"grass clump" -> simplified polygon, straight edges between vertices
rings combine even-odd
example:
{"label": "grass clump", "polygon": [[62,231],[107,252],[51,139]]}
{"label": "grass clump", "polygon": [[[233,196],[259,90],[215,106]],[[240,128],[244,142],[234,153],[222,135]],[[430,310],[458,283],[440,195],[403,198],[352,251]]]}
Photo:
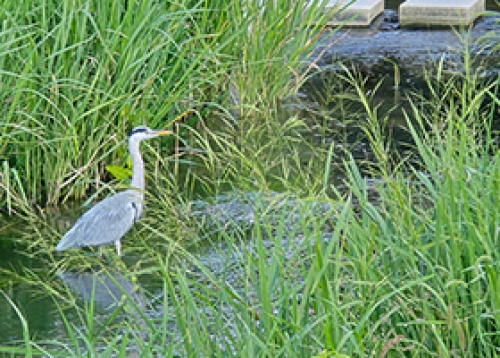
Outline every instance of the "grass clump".
{"label": "grass clump", "polygon": [[85,197],[88,189],[99,185],[106,172],[97,164],[105,158],[125,154],[115,151],[120,140],[132,126],[146,120],[153,127],[167,126],[170,122],[163,118],[187,107],[181,101],[208,80],[196,75],[202,65],[203,49],[198,50],[196,35],[190,35],[185,27],[194,21],[198,9],[179,9],[177,5],[152,1],[107,5],[92,1],[61,2],[45,1],[37,6],[31,1],[15,2],[2,2],[0,14],[4,28],[1,34],[4,49],[1,53],[3,92],[0,96],[3,102],[2,145],[3,178],[14,177],[11,181],[2,181],[6,200],[12,200],[8,210],[14,209],[14,202],[43,205],[55,204],[66,198],[79,199]]}
{"label": "grass clump", "polygon": [[272,103],[297,88],[300,78],[292,79],[301,66],[301,56],[310,48],[328,17],[321,2],[313,1],[307,8],[303,1],[282,0],[263,8],[258,1],[235,3],[231,1],[171,2],[151,0],[112,4],[103,4],[94,0],[23,2],[3,1],[0,7],[0,43],[0,81],[4,84],[0,92],[2,122],[0,126],[0,198],[8,214],[30,212],[35,207],[55,206],[64,201],[79,200],[100,189],[103,182],[112,179],[104,165],[125,165],[127,153],[119,147],[133,125],[144,124],[158,128],[168,127],[180,113],[192,112],[199,115],[184,118],[188,124],[194,125],[201,116],[209,116],[211,108],[226,108],[229,102],[229,89],[240,98],[234,104],[239,108],[261,107],[261,103]]}

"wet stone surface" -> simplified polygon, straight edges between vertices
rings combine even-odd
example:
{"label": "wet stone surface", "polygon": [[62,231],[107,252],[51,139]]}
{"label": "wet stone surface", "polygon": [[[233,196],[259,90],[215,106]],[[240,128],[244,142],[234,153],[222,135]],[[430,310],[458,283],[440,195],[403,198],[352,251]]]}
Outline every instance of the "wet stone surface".
{"label": "wet stone surface", "polygon": [[[335,201],[305,200],[290,194],[284,194],[272,192],[240,192],[235,191],[215,197],[212,201],[192,201],[186,210],[204,228],[206,245],[201,244],[194,254],[200,262],[194,264],[187,259],[185,264],[195,280],[203,280],[205,270],[236,292],[245,293],[244,300],[251,308],[256,303],[255,312],[260,313],[257,295],[251,288],[252,277],[260,275],[259,271],[249,272],[245,263],[249,260],[256,261],[261,258],[259,252],[263,249],[268,255],[265,259],[271,266],[277,259],[287,263],[282,273],[287,275],[287,282],[291,285],[296,285],[304,280],[303,273],[299,267],[308,267],[308,254],[318,241],[326,244],[332,240],[334,226],[336,218],[342,208],[334,205]],[[234,321],[234,313],[231,307],[218,306],[220,310],[228,317],[227,322]],[[202,283],[215,290],[219,288],[210,279]],[[270,299],[274,301],[280,296],[279,287]],[[279,258],[272,256],[279,253]],[[258,226],[259,234],[255,234]]]}
{"label": "wet stone surface", "polygon": [[324,215],[329,213],[333,213],[341,208],[333,208],[330,203],[321,201],[305,201],[290,195],[285,195],[273,192],[268,193],[260,192],[239,193],[233,192],[228,194],[217,196],[212,203],[205,201],[194,201],[190,203],[190,214],[210,230],[227,230],[233,228],[249,228],[257,220],[270,224],[283,224],[285,228],[290,230],[296,226],[302,216],[307,215]]}
{"label": "wet stone surface", "polygon": [[397,12],[393,10],[386,10],[368,28],[346,28],[335,31],[333,28],[322,35],[319,44],[310,60],[315,62],[321,69],[339,70],[339,67],[334,65],[340,61],[347,63],[352,63],[363,72],[370,73],[379,71],[379,65],[389,59],[397,64],[401,71],[410,71],[417,75],[422,72],[422,67],[438,63],[443,57],[445,68],[450,69],[459,68],[462,61],[462,54],[464,50],[464,44],[468,44],[472,56],[478,60],[492,64],[495,68],[485,75],[496,75],[498,71],[499,55],[491,50],[499,43],[500,33],[500,18],[496,16],[487,16],[479,19],[471,29],[446,28],[432,29],[400,29],[397,20]]}
{"label": "wet stone surface", "polygon": [[[236,269],[242,261],[241,255],[255,255],[257,238],[248,239],[255,224],[259,224],[263,247],[269,249],[279,241],[285,259],[292,256],[306,236],[303,232],[307,227],[310,221],[326,243],[331,237],[335,219],[342,207],[334,207],[330,202],[310,200],[306,201],[289,194],[255,192],[245,193],[233,192],[216,197],[213,202],[201,201],[190,202],[190,215],[202,226],[209,245],[200,249],[198,257],[203,264],[213,273],[218,276],[222,274],[231,276],[225,278],[228,282],[238,282],[243,274]],[[226,239],[209,240],[221,233]],[[241,236],[242,240],[236,239],[232,242],[228,242],[227,237],[235,238]],[[240,235],[233,235],[236,231]]]}

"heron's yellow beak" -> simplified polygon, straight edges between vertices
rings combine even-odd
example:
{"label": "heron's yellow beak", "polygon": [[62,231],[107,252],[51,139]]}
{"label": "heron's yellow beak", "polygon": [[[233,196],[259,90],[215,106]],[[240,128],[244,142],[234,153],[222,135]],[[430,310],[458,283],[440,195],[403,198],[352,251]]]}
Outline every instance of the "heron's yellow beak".
{"label": "heron's yellow beak", "polygon": [[173,134],[173,132],[169,130],[159,130],[154,133],[158,136],[162,136],[169,135]]}

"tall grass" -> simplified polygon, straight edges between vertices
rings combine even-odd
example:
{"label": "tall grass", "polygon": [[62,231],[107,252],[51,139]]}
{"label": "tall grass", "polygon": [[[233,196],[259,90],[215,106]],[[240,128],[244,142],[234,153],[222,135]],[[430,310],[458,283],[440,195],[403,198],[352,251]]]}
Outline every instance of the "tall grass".
{"label": "tall grass", "polygon": [[[237,44],[233,49],[241,58],[241,62],[229,74],[229,84],[228,88],[231,92],[233,104],[236,104],[241,116],[264,114],[273,108],[281,100],[297,90],[304,82],[314,65],[308,61],[308,57],[325,24],[338,9],[334,8],[327,9],[328,2],[324,1],[287,0],[273,1],[252,0],[243,2],[234,2],[230,8],[229,27],[239,29],[243,26],[245,30]],[[233,14],[242,14],[246,21],[242,23],[239,21],[235,22]]]}
{"label": "tall grass", "polygon": [[[299,219],[290,225],[288,209],[276,217],[254,204],[255,219],[249,231],[229,231],[224,225],[220,228],[218,241],[226,242],[230,249],[218,258],[219,270],[194,258],[158,230],[153,229],[155,236],[163,237],[177,253],[185,255],[190,264],[161,274],[166,283],[166,295],[172,299],[182,347],[193,355],[236,356],[433,356],[495,357],[499,354],[498,313],[498,274],[499,270],[497,217],[499,212],[498,185],[499,162],[494,127],[499,102],[495,82],[478,81],[478,74],[471,70],[448,73],[440,66],[429,81],[425,95],[410,96],[411,112],[407,112],[407,127],[411,137],[410,150],[396,155],[386,134],[386,125],[355,75],[347,78],[358,91],[358,98],[367,110],[367,120],[363,126],[373,153],[371,162],[358,164],[352,158],[345,163],[347,193],[334,189],[342,200],[336,201],[320,196],[320,200],[330,204],[332,211],[319,216],[303,205]],[[253,150],[243,155],[244,146],[233,148],[221,145],[227,151],[241,154],[241,163],[252,160]],[[268,149],[261,152],[263,166],[272,172],[272,167],[266,161]],[[272,180],[263,176],[263,189]],[[244,140],[234,132],[234,142]],[[259,178],[256,168],[251,178]],[[253,131],[267,124],[251,127]],[[210,344],[217,337],[219,345]],[[324,163],[323,170],[328,171],[328,163]],[[317,176],[322,179],[325,172],[319,172]],[[285,136],[280,131],[281,145]],[[191,265],[198,267],[195,275]],[[239,257],[235,264],[232,254]],[[307,172],[309,167],[297,167]],[[235,271],[241,276],[234,280]]]}
{"label": "tall grass", "polygon": [[[204,108],[225,108],[229,100],[229,81],[240,97],[237,104],[242,107],[254,106],[261,102],[270,103],[290,92],[298,84],[301,56],[312,46],[328,16],[320,2],[314,2],[308,7],[301,1],[284,0],[270,3],[265,7],[257,6],[257,1],[239,2],[186,1],[172,2],[150,0],[111,4],[90,0],[25,2],[4,1],[0,7],[0,45],[2,117],[0,151],[1,170],[0,175],[0,199],[6,206],[8,213],[25,211],[36,206],[56,205],[62,201],[84,198],[112,177],[104,169],[106,163],[124,165],[127,156],[121,142],[133,125],[145,123],[153,127],[168,127],[177,115],[188,110],[204,115],[210,115]],[[198,115],[187,123],[196,123]]]}
{"label": "tall grass", "polygon": [[3,176],[16,175],[20,180],[3,185],[12,199],[15,193],[23,193],[28,204],[54,204],[67,197],[78,198],[85,196],[88,189],[99,185],[105,173],[98,163],[110,156],[123,136],[132,125],[145,122],[155,127],[170,125],[166,117],[176,112],[175,102],[181,109],[187,105],[181,103],[188,91],[192,92],[207,80],[195,75],[200,68],[204,50],[196,47],[196,34],[191,36],[185,27],[192,23],[199,9],[179,9],[177,5],[150,1],[102,6],[100,2],[86,1],[43,2],[38,5],[28,0],[20,3],[6,1],[1,6],[2,32],[2,101],[7,105],[2,107],[2,140]]}

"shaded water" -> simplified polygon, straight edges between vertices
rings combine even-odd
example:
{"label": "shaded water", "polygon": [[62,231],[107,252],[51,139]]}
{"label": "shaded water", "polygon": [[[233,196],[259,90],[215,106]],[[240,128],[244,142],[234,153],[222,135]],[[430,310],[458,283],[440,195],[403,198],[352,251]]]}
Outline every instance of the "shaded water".
{"label": "shaded water", "polygon": [[[52,315],[48,310],[42,309],[51,303],[51,299],[37,297],[27,284],[19,284],[19,280],[14,275],[8,275],[5,271],[9,271],[20,272],[26,269],[31,270],[36,269],[41,267],[41,263],[35,259],[31,259],[18,251],[23,249],[11,241],[17,237],[15,233],[0,233],[0,288],[10,299],[16,303],[25,317],[27,317],[35,332],[40,332],[42,335],[47,333],[49,337],[53,335],[53,326],[54,320]],[[0,344],[22,339],[22,330],[21,321],[10,303],[2,296],[0,296]],[[8,224],[21,225],[18,221],[14,219]]]}
{"label": "shaded water", "polygon": [[[64,323],[60,315],[59,309],[63,309],[65,317],[76,327],[85,326],[77,307],[83,307],[93,301],[96,308],[96,323],[99,323],[101,312],[105,316],[115,310],[125,294],[134,301],[137,306],[146,309],[145,299],[141,296],[142,288],[148,288],[148,275],[141,276],[141,283],[137,282],[134,277],[126,277],[118,271],[113,263],[106,263],[104,258],[101,266],[110,268],[114,273],[110,276],[98,266],[78,271],[58,269],[55,275],[53,265],[44,253],[32,253],[30,248],[12,242],[18,239],[26,240],[26,234],[36,236],[35,231],[49,240],[54,239],[52,232],[40,230],[40,222],[22,223],[23,228],[18,228],[17,232],[0,233],[0,289],[8,298],[0,295],[0,345],[8,343],[23,342],[23,325],[19,312],[27,323],[30,335],[38,341],[53,340],[68,336]],[[125,265],[132,266],[137,260],[131,256],[123,259]],[[90,260],[101,260],[89,251],[83,255]],[[56,294],[49,296],[45,287],[50,287]],[[80,207],[74,211],[80,213]],[[153,287],[158,287],[155,281]]]}

